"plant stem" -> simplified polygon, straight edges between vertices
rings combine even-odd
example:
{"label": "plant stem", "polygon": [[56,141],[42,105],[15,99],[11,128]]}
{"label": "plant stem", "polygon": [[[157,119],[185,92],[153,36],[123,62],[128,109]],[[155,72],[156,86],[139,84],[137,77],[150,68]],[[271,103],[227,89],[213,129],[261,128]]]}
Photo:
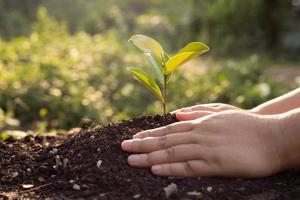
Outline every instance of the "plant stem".
{"label": "plant stem", "polygon": [[167,95],[166,97],[167,93],[167,77],[168,76],[164,75],[164,79],[163,92],[164,100],[163,104],[163,108],[164,116],[166,116],[166,107]]}

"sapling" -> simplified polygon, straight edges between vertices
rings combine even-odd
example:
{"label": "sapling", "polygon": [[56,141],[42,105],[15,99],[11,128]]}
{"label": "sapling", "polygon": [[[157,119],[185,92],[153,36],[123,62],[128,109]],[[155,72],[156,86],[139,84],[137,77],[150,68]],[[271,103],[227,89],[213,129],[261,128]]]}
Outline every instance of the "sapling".
{"label": "sapling", "polygon": [[154,94],[158,97],[161,102],[163,107],[163,112],[166,116],[167,96],[167,88],[168,82],[173,72],[178,68],[189,61],[202,54],[209,50],[208,46],[200,42],[192,42],[187,45],[178,52],[174,56],[170,57],[168,55],[157,41],[147,36],[138,34],[131,37],[129,41],[144,53],[146,57],[149,61],[152,69],[155,75],[154,77],[148,73],[138,68],[134,68],[132,67],[128,68],[134,77],[143,84]]}

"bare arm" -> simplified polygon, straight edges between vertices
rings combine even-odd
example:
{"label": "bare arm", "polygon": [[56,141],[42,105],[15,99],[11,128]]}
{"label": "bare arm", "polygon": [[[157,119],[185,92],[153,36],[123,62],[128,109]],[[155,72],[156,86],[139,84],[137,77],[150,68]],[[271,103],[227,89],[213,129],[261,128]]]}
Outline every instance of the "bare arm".
{"label": "bare arm", "polygon": [[[284,113],[297,108],[300,108],[300,87],[288,93],[269,101],[262,104],[250,110],[248,110],[250,113],[262,115],[270,115]],[[242,110],[239,108],[231,105],[220,103],[213,103],[209,104],[204,104],[183,108],[177,110],[172,112],[172,113],[176,114],[177,119],[180,121],[192,120],[212,114],[229,110]]]}
{"label": "bare arm", "polygon": [[288,93],[269,101],[262,104],[252,109],[251,112],[259,114],[267,115],[276,114],[287,112],[296,108],[300,108],[300,88],[298,88]]}

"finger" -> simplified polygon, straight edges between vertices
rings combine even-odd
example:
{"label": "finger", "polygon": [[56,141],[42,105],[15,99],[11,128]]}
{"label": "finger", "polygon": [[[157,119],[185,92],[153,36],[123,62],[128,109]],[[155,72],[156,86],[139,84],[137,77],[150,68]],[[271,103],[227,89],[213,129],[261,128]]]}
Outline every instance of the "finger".
{"label": "finger", "polygon": [[152,173],[159,176],[166,176],[185,177],[190,177],[199,176],[203,177],[210,176],[214,176],[218,174],[216,170],[207,164],[207,162],[202,160],[192,160],[190,161],[173,163],[169,163],[157,165],[152,166],[151,169]]}
{"label": "finger", "polygon": [[133,166],[138,167],[148,167],[153,165],[160,164],[178,162],[183,162],[187,160],[201,160],[205,155],[204,147],[203,149],[200,145],[194,144],[183,144],[161,150],[152,152],[153,153],[146,154],[142,154],[132,155],[128,157],[128,163]]}
{"label": "finger", "polygon": [[188,132],[184,132],[182,133],[178,133],[167,135],[166,135],[159,137],[149,137],[141,139],[135,139],[123,141],[121,145],[122,149],[129,152],[133,152],[146,153],[155,151],[171,147],[176,145],[183,144],[187,144],[196,143],[197,139],[197,135]]}
{"label": "finger", "polygon": [[192,130],[193,128],[193,124],[190,122],[175,122],[177,123],[170,124],[166,126],[150,130],[143,131],[138,133],[134,135],[133,136],[134,140],[135,138],[139,138],[141,139],[147,137],[158,137],[170,134],[181,132],[187,132]]}
{"label": "finger", "polygon": [[180,112],[176,113],[176,116],[177,120],[181,121],[185,121],[192,120],[208,115],[213,114],[216,112],[204,111],[194,111],[190,112]]}
{"label": "finger", "polygon": [[203,105],[198,105],[185,108],[183,108],[172,112],[170,113],[175,114],[179,112],[185,112],[200,111],[204,111],[217,112],[219,111],[218,107],[213,106],[209,106],[209,104],[203,104],[205,105],[201,104]]}

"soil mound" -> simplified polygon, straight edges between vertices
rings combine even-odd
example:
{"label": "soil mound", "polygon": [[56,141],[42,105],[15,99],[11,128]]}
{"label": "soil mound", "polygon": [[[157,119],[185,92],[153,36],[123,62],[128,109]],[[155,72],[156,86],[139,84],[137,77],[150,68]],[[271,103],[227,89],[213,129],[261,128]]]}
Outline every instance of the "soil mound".
{"label": "soil mound", "polygon": [[213,199],[232,200],[254,200],[265,199],[269,200],[300,199],[300,173],[296,171],[285,172],[271,177],[259,179],[235,179],[213,178],[179,178],[154,176],[149,169],[139,169],[128,166],[126,159],[129,154],[122,151],[119,144],[124,140],[128,139],[138,131],[155,128],[176,122],[174,115],[167,115],[166,119],[158,115],[138,117],[128,121],[100,126],[94,123],[86,123],[78,134],[59,135],[54,137],[28,136],[20,140],[8,139],[0,144],[0,199],[22,199],[26,198],[35,199],[142,199],[202,199],[209,200]]}

